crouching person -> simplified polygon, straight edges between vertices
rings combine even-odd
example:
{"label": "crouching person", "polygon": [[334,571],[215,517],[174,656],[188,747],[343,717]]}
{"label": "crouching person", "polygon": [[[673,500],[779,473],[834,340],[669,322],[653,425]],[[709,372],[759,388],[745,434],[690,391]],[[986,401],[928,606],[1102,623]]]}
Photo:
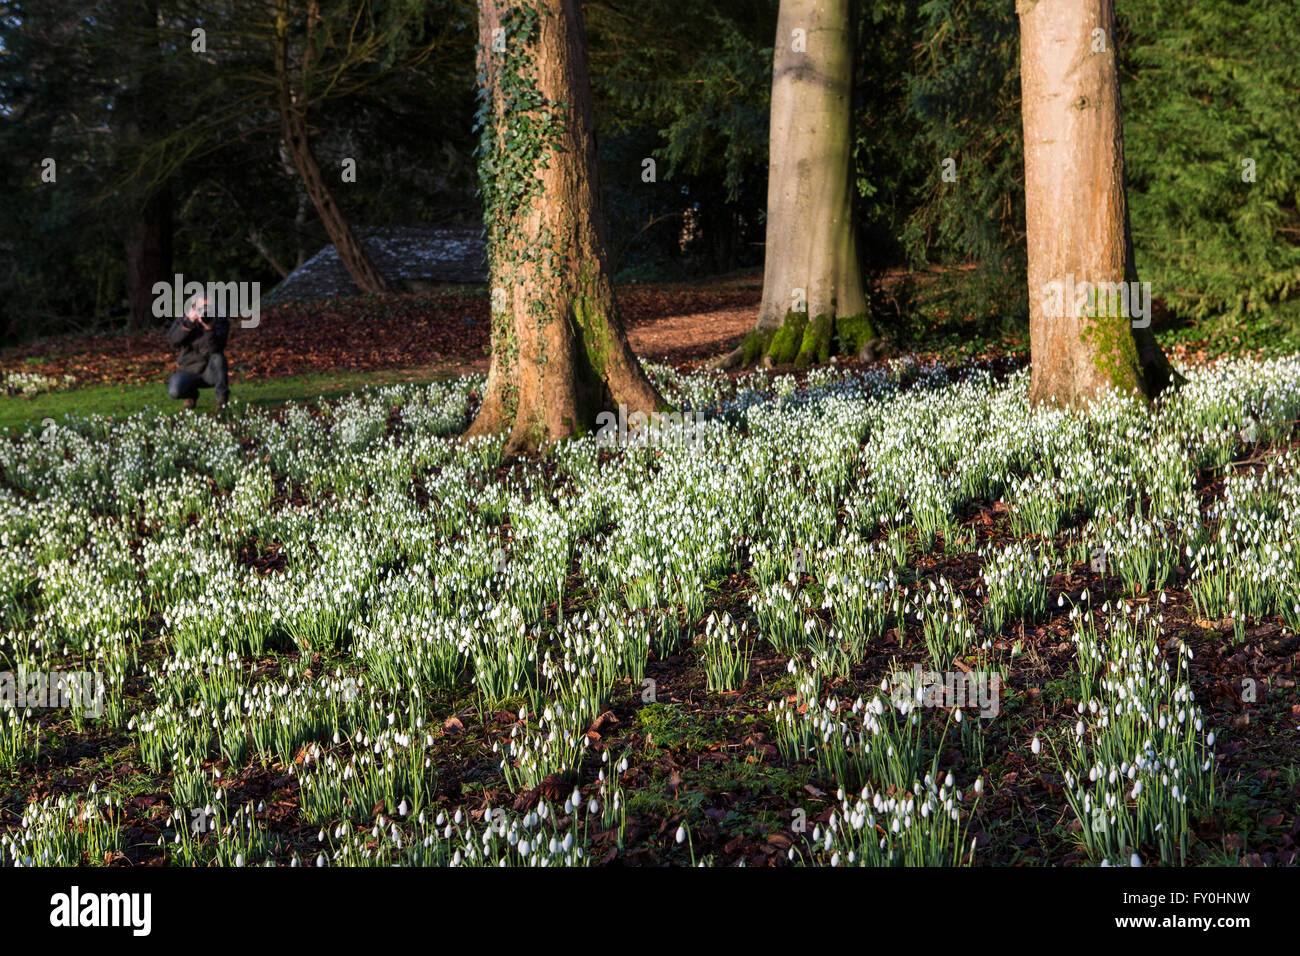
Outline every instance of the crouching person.
{"label": "crouching person", "polygon": [[227,365],[224,351],[230,324],[224,316],[215,316],[205,319],[203,313],[205,302],[200,298],[193,303],[183,316],[175,320],[167,334],[171,345],[178,349],[177,360],[179,370],[171,376],[168,385],[168,393],[172,399],[183,400],[186,408],[194,408],[199,388],[214,388],[215,408],[222,409],[229,400]]}

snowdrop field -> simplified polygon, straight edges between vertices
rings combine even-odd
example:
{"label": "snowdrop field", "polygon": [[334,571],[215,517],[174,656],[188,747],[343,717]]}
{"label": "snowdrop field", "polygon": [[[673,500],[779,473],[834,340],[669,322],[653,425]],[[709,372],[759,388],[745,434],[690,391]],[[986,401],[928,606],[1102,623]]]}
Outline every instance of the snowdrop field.
{"label": "snowdrop field", "polygon": [[[1234,360],[1182,370],[1190,382],[1149,406],[1112,396],[1084,413],[1030,409],[1025,369],[925,366],[903,359],[865,369],[819,368],[802,375],[651,372],[668,399],[703,422],[691,436],[652,426],[611,443],[590,435],[561,443],[539,459],[502,462],[502,441],[459,439],[477,404],[482,378],[374,389],[342,401],[259,412],[235,405],[218,419],[147,412],[122,419],[70,418],[0,446],[0,865],[445,866],[743,865],[747,866],[1187,865],[1294,862],[1297,703],[1293,673],[1300,616],[1299,360]],[[59,675],[93,675],[58,700]]]}

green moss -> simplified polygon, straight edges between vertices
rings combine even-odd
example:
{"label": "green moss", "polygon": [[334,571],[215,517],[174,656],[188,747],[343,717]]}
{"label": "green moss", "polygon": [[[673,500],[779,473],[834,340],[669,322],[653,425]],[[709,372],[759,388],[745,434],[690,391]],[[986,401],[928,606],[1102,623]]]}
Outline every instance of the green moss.
{"label": "green moss", "polygon": [[651,703],[639,709],[636,714],[636,721],[639,729],[648,739],[648,747],[670,750],[698,750],[708,746],[710,740],[704,729],[694,722],[691,715],[675,704]]}
{"label": "green moss", "polygon": [[748,366],[757,363],[767,351],[776,330],[772,329],[755,329],[747,334],[741,345],[742,353],[742,364]]}
{"label": "green moss", "polygon": [[795,365],[800,367],[809,365],[815,361],[825,363],[829,358],[832,333],[835,322],[832,314],[820,314],[806,324],[799,351],[795,358]]}
{"label": "green moss", "polygon": [[594,264],[584,264],[579,277],[577,291],[573,305],[574,316],[582,337],[585,351],[597,382],[606,380],[609,357],[613,346],[611,328],[608,317],[599,306],[600,299],[596,291],[596,269]]}
{"label": "green moss", "polygon": [[864,345],[878,337],[868,313],[862,313],[857,315],[837,319],[835,323],[835,331],[840,354],[857,356]]}
{"label": "green moss", "polygon": [[1088,320],[1081,337],[1093,352],[1095,365],[1107,382],[1123,390],[1128,391],[1143,384],[1140,359],[1128,316],[1122,315],[1122,310],[1117,310],[1115,315],[1095,315]]}
{"label": "green moss", "polygon": [[775,365],[791,364],[799,353],[808,321],[806,313],[789,311],[782,325],[774,334],[768,347],[767,354]]}

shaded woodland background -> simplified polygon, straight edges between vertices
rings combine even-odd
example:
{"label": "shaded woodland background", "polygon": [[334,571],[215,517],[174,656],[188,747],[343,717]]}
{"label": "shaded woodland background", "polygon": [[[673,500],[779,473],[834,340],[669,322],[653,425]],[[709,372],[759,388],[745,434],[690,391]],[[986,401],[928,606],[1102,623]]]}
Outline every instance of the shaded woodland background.
{"label": "shaded woodland background", "polygon": [[[225,281],[261,281],[265,291],[329,240],[283,147],[276,103],[275,2],[108,2],[77,5],[33,0],[0,4],[0,155],[6,187],[0,201],[0,329],[5,344],[61,333],[139,328],[128,301],[128,251],[143,241],[170,258],[170,271]],[[1143,0],[1118,10],[1129,192],[1139,273],[1154,285],[1159,325],[1235,347],[1300,347],[1300,22],[1287,7],[1220,0]],[[859,250],[879,325],[902,342],[951,326],[969,335],[1025,326],[1027,314],[1017,25],[1013,5],[1003,0],[863,0],[857,31],[854,156]],[[683,281],[762,264],[772,52],[777,0],[601,0],[584,4],[610,240],[620,282]],[[477,224],[474,48],[476,4],[447,0],[327,4],[310,50],[305,28],[293,34],[293,64],[310,55],[315,68],[307,106],[312,149],[350,226]],[[356,183],[339,180],[343,159],[356,159]],[[57,181],[41,181],[46,156],[57,161]],[[952,157],[958,181],[943,182],[940,164]],[[1242,159],[1254,159],[1255,182],[1241,180]],[[205,30],[206,53],[192,50],[194,28]],[[879,281],[911,269],[928,280]],[[656,182],[642,178],[646,158],[656,160]],[[288,4],[297,31],[304,5]]]}

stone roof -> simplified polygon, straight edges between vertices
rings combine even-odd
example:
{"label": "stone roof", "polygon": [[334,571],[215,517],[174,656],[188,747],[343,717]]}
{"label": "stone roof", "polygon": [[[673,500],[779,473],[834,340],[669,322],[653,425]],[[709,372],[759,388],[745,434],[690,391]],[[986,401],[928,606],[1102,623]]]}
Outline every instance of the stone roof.
{"label": "stone roof", "polygon": [[[481,227],[448,227],[444,228],[357,228],[356,234],[378,270],[396,290],[421,292],[438,283],[484,283],[488,277],[486,247]],[[287,277],[267,296],[268,300],[300,300],[359,294],[358,290],[345,269],[333,244],[328,244]]]}

